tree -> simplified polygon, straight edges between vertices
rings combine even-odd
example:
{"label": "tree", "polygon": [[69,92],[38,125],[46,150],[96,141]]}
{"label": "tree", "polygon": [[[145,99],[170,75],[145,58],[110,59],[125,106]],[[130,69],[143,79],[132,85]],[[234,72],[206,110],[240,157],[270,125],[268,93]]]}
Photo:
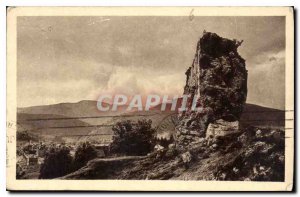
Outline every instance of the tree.
{"label": "tree", "polygon": [[84,166],[88,161],[97,157],[97,152],[94,146],[92,145],[88,142],[83,142],[85,143],[80,144],[76,149],[74,161],[74,166],[75,170],[76,170]]}
{"label": "tree", "polygon": [[38,141],[38,137],[34,134],[30,132],[26,131],[18,131],[17,134],[17,140],[20,141],[30,141],[30,140],[34,141]]}
{"label": "tree", "polygon": [[112,129],[114,132],[114,136],[113,141],[111,145],[111,152],[119,154],[132,155],[145,155],[150,152],[152,151],[154,143],[154,134],[155,130],[151,127],[152,121],[150,120],[141,119],[136,124],[129,120],[118,122]]}
{"label": "tree", "polygon": [[50,148],[48,152],[45,155],[44,163],[41,165],[39,178],[42,179],[49,179],[63,176],[71,172],[72,168],[72,158],[70,154],[70,149],[65,146],[61,146],[59,147],[54,147]]}

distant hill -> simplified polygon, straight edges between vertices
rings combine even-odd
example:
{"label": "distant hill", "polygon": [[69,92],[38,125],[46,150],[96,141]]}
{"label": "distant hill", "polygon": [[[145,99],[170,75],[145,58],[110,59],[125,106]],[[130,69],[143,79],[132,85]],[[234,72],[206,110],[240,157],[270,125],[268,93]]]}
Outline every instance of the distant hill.
{"label": "distant hill", "polygon": [[[116,111],[114,112],[110,111],[106,112],[102,112],[97,109],[97,101],[89,100],[85,100],[75,103],[62,103],[50,105],[34,106],[30,107],[18,108],[18,113],[37,114],[50,114],[61,115],[69,117],[93,116],[104,115],[102,114],[109,115],[116,115],[122,113],[127,107],[126,105],[122,106]],[[104,102],[102,103],[103,107],[112,106],[109,104]]]}
{"label": "distant hill", "polygon": [[77,119],[67,119],[70,117],[60,115],[52,114],[33,114],[19,113],[18,112],[17,117],[18,126],[20,126],[24,129],[35,130],[40,128],[55,127],[62,127],[66,125],[73,126],[86,126],[90,124]]}
{"label": "distant hill", "polygon": [[[67,136],[74,135],[71,137],[66,137],[75,140],[79,140],[77,139],[81,138],[76,135],[85,135],[89,133],[94,127],[87,127],[91,125],[81,120],[75,119],[64,119],[69,117],[59,115],[47,114],[33,114],[17,113],[17,132],[27,131],[34,134],[39,136],[40,139],[47,140],[51,141],[58,138],[62,138],[63,136]],[[62,127],[67,127],[77,127],[79,128],[59,128]]]}
{"label": "distant hill", "polygon": [[[285,119],[285,111],[261,106],[253,104],[250,104],[246,103],[240,120],[242,124],[250,124],[255,126],[270,127],[278,127],[282,128],[284,127]],[[162,108],[162,104],[160,104],[150,109],[158,111]],[[168,103],[166,105],[166,111],[170,113],[171,109],[172,104]],[[178,103],[180,103],[182,99],[178,99]]]}
{"label": "distant hill", "polygon": [[285,122],[285,111],[271,108],[264,107],[252,104],[247,104],[244,106],[244,110],[240,120],[242,124],[249,124],[254,126],[267,127],[284,128]]}
{"label": "distant hill", "polygon": [[[94,140],[98,141],[111,139],[111,135],[104,135],[113,133],[110,126],[96,127],[96,125],[112,125],[119,121],[126,120],[136,121],[143,118],[151,119],[155,128],[163,123],[163,127],[158,129],[159,132],[166,133],[173,132],[175,125],[171,122],[169,118],[174,112],[170,112],[171,104],[167,104],[167,110],[163,112],[160,110],[161,104],[153,108],[149,111],[141,111],[125,112],[126,105],[116,112],[101,112],[97,110],[97,101],[81,101],[76,103],[63,103],[51,105],[29,107],[25,108],[19,108],[17,117],[18,127],[18,131],[22,131],[26,130],[52,140],[58,137],[77,142],[87,140]],[[246,104],[241,119],[241,124],[249,124],[254,126],[267,127],[284,128],[285,111],[274,109],[251,104]],[[94,117],[100,116],[97,118],[86,118],[89,117]]]}

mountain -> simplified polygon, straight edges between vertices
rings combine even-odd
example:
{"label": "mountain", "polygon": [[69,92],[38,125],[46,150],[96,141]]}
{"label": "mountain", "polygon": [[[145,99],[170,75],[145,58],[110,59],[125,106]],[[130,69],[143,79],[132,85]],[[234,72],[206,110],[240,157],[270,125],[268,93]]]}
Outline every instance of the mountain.
{"label": "mountain", "polygon": [[244,107],[243,113],[242,113],[240,121],[242,124],[246,124],[254,126],[263,127],[281,128],[281,129],[285,127],[285,111],[266,107],[264,107],[252,104],[245,104]]}
{"label": "mountain", "polygon": [[[35,114],[50,114],[61,115],[69,117],[88,116],[95,116],[103,114],[97,108],[97,101],[88,100],[84,100],[76,103],[62,103],[50,105],[34,106],[30,107],[18,108],[18,113]],[[104,108],[105,107],[110,105],[107,103],[103,103]]]}
{"label": "mountain", "polygon": [[79,140],[81,135],[87,135],[93,128],[87,123],[83,121],[76,119],[68,119],[69,117],[64,116],[60,115],[48,114],[35,114],[17,113],[17,132],[21,132],[26,131],[35,135],[41,140],[51,141],[64,138],[73,141]]}
{"label": "mountain", "polygon": [[[36,106],[22,108],[18,108],[18,114],[29,114],[33,117],[34,113],[38,117],[44,114],[44,117],[57,117],[61,116],[68,117],[84,117],[86,118],[81,121],[89,123],[87,124],[99,123],[98,120],[93,122],[92,118],[88,118],[86,117],[100,116],[117,116],[113,119],[124,119],[124,117],[116,117],[122,115],[131,115],[133,116],[138,115],[141,117],[147,117],[148,114],[172,113],[171,108],[171,104],[167,102],[165,112],[160,111],[162,104],[159,104],[148,111],[139,111],[127,112],[126,110],[127,106],[125,105],[120,107],[119,111],[111,112],[113,111],[102,112],[97,109],[97,101],[88,100],[84,100],[76,103],[62,103],[50,105]],[[261,106],[253,104],[245,104],[243,114],[242,112],[241,121],[244,123],[249,123],[257,125],[264,125],[283,126],[285,117],[285,111]],[[103,107],[112,106],[107,103],[103,103]],[[107,117],[111,120],[113,117]]]}
{"label": "mountain", "polygon": [[[97,108],[97,101],[81,101],[76,103],[63,103],[51,105],[37,106],[23,108],[19,108],[17,116],[18,127],[18,131],[22,131],[26,130],[36,134],[45,139],[52,140],[56,137],[61,137],[66,140],[74,142],[76,141],[93,140],[100,141],[104,139],[110,140],[113,133],[110,126],[98,127],[95,125],[114,125],[117,121],[129,120],[136,121],[143,118],[151,119],[153,127],[156,128],[158,133],[173,133],[175,126],[171,119],[174,112],[170,111],[171,107],[171,104],[166,104],[166,111],[160,111],[162,103],[154,107],[149,111],[140,111],[126,112],[123,105],[122,110],[115,112],[100,112]],[[246,104],[240,120],[243,125],[250,125],[262,127],[280,128],[284,128],[285,111],[260,106],[252,104]],[[99,118],[87,118],[97,116]],[[106,103],[104,106],[110,105]]]}

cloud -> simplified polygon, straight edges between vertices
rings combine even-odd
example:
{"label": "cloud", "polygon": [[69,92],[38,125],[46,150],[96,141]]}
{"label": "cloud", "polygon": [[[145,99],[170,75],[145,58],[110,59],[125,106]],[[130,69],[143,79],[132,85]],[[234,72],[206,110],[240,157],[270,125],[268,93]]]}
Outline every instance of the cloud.
{"label": "cloud", "polygon": [[252,58],[250,61],[252,65],[252,67],[259,68],[261,68],[263,66],[271,66],[272,64],[268,63],[273,61],[277,62],[279,61],[281,62],[285,60],[285,50],[284,48],[279,51],[272,51],[274,50],[267,51],[260,53]]}
{"label": "cloud", "polygon": [[272,107],[280,109],[284,109],[285,103],[285,50],[280,50],[282,51],[276,52],[272,51],[266,52],[256,57],[254,61],[248,63],[248,95],[247,102],[259,104],[265,106]]}
{"label": "cloud", "polygon": [[167,95],[182,95],[183,86],[185,78],[184,74],[180,73],[170,74],[167,73],[163,75],[157,75],[156,71],[150,69],[130,67],[116,67],[110,76],[106,87],[98,92],[99,94],[103,93],[118,94],[123,94],[132,95],[137,94],[146,95],[150,94]]}
{"label": "cloud", "polygon": [[81,100],[86,99],[86,96],[90,90],[90,81],[83,79],[75,79],[71,80],[65,81],[58,84],[54,83],[50,80],[45,80],[37,82],[32,81],[28,81],[24,83],[18,85],[18,101],[17,99],[18,106],[31,106],[49,104],[53,104],[63,102],[78,102],[78,97]]}
{"label": "cloud", "polygon": [[[17,40],[18,54],[18,82],[18,95],[28,98],[17,104],[27,106],[37,104],[51,104],[55,102],[64,102],[79,101],[85,99],[97,99],[97,95],[103,92],[123,92],[129,94],[147,94],[151,93],[162,94],[181,94],[185,81],[184,73],[191,64],[194,57],[197,42],[204,29],[217,33],[221,36],[229,38],[243,39],[244,43],[239,49],[239,53],[245,59],[249,75],[248,85],[249,89],[248,93],[250,102],[278,107],[284,96],[282,85],[284,81],[284,75],[279,76],[284,70],[284,60],[283,56],[285,45],[285,17],[196,17],[191,22],[188,17],[152,17],[148,16],[140,17],[95,17],[82,16],[78,17],[44,17],[18,17]],[[276,95],[272,92],[273,100],[269,102],[269,98],[259,97],[263,91],[276,91]],[[41,91],[36,84],[42,84],[49,92]],[[72,93],[66,95],[67,91]],[[18,97],[18,101],[23,99]]]}

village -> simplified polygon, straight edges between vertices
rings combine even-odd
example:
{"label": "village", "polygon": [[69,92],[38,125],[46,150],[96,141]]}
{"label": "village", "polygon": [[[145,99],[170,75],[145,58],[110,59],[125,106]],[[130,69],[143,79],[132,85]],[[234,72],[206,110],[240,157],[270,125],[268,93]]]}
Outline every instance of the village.
{"label": "village", "polygon": [[[30,140],[29,142],[25,142],[17,144],[17,162],[16,166],[17,174],[17,178],[26,179],[35,179],[39,178],[40,168],[44,161],[46,155],[49,150],[54,149],[62,149],[60,148],[65,147],[70,151],[70,155],[74,158],[75,157],[76,149],[80,143],[76,142],[67,142],[69,143],[62,142],[58,143],[42,141],[35,142]],[[95,148],[97,154],[96,158],[104,158],[110,156],[110,147],[111,141],[106,139],[102,139],[98,143],[94,142],[90,144]]]}

